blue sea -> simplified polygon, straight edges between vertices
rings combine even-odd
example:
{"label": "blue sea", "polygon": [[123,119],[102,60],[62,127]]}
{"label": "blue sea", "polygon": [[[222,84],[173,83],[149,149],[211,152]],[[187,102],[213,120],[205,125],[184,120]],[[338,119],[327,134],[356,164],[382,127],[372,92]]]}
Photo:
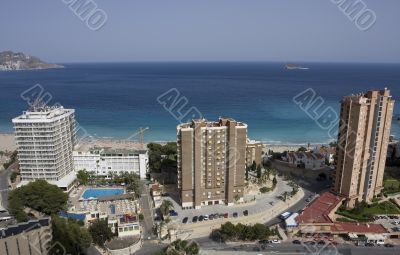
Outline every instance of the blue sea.
{"label": "blue sea", "polygon": [[[319,113],[331,106],[338,114],[340,101],[343,96],[372,89],[382,89],[386,87],[391,90],[394,99],[398,100],[400,96],[400,65],[392,64],[337,64],[303,63],[309,70],[286,70],[283,63],[202,63],[129,63],[65,64],[66,69],[4,72],[0,72],[0,132],[12,132],[11,119],[29,108],[29,104],[36,98],[41,97],[50,105],[58,103],[67,108],[76,108],[76,118],[82,130],[94,137],[128,138],[140,127],[149,127],[145,134],[145,141],[175,141],[177,125],[191,116],[188,112],[198,114],[210,120],[214,120],[221,116],[228,116],[244,122],[248,124],[248,134],[250,138],[277,144],[326,143],[336,138],[315,121],[315,116],[310,116],[292,101],[295,96],[308,89],[315,91],[315,98],[320,97],[322,103]],[[396,103],[391,135],[400,137],[400,127],[397,118],[400,113],[400,107]]]}

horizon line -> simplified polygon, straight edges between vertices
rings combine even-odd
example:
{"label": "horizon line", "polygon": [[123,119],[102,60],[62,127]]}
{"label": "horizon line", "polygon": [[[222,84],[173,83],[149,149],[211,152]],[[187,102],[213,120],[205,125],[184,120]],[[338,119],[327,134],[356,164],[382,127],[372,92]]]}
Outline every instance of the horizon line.
{"label": "horizon line", "polygon": [[125,64],[134,63],[140,64],[167,63],[194,63],[192,64],[201,63],[260,63],[283,64],[388,64],[393,65],[400,64],[400,62],[369,62],[347,61],[278,61],[256,60],[131,60],[125,61],[55,61],[50,63],[63,64],[122,64],[127,63]]}

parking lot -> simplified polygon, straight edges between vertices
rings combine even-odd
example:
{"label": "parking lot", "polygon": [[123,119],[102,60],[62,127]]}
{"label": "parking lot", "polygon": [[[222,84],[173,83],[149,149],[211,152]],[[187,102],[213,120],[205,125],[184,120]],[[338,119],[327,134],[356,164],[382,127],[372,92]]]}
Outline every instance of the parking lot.
{"label": "parking lot", "polygon": [[260,213],[267,210],[272,210],[273,212],[275,205],[279,202],[283,202],[277,197],[286,191],[289,192],[293,189],[286,182],[279,178],[277,186],[274,191],[266,194],[255,195],[255,200],[251,202],[232,206],[221,205],[205,206],[199,209],[187,209],[183,210],[179,204],[174,200],[168,197],[163,198],[172,201],[174,206],[174,210],[178,215],[171,218],[178,223],[183,223],[184,219],[187,218],[185,224],[191,224],[198,223],[203,221],[227,218],[236,218],[240,217],[249,216]]}
{"label": "parking lot", "polygon": [[400,216],[398,215],[376,215],[378,216],[374,216],[375,222],[375,223],[382,224],[386,229],[390,230],[395,233],[400,233]]}

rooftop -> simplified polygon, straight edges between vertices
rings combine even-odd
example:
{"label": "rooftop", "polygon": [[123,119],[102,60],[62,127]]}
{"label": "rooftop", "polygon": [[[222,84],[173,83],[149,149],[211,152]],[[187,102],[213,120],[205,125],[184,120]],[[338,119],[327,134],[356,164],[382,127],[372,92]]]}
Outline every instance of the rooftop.
{"label": "rooftop", "polygon": [[331,228],[332,233],[333,232],[346,233],[368,233],[381,234],[389,232],[380,224],[367,224],[363,223],[343,222],[336,222]]}
{"label": "rooftop", "polygon": [[220,118],[216,121],[209,121],[203,118],[204,119],[193,119],[192,122],[185,123],[178,125],[178,128],[192,128],[196,125],[194,124],[200,124],[202,128],[203,127],[211,128],[214,127],[226,127],[228,122],[233,122],[237,125],[235,126],[246,127],[247,127],[247,124],[241,122],[237,122],[237,121],[231,118]]}
{"label": "rooftop", "polygon": [[137,155],[138,154],[146,154],[148,150],[140,149],[128,148],[108,147],[104,147],[92,146],[89,144],[83,144],[79,146],[76,146],[73,150],[79,153],[82,152],[90,152],[90,154],[98,154],[102,156],[128,156],[133,154]]}
{"label": "rooftop", "polygon": [[43,107],[29,109],[28,111],[23,112],[23,114],[13,119],[13,122],[22,122],[39,120],[44,122],[48,122],[56,120],[59,117],[65,117],[63,116],[73,114],[75,110],[71,109],[65,109],[61,106],[55,106],[51,107],[45,106],[41,106]]}
{"label": "rooftop", "polygon": [[42,227],[49,226],[50,224],[50,218],[44,218],[42,219],[36,220],[32,220],[14,225],[8,226],[8,228],[0,230],[0,239],[7,238],[7,237],[20,234],[24,232],[28,232],[32,230],[38,229]]}
{"label": "rooftop", "polygon": [[300,224],[319,223],[329,223],[333,224],[333,222],[329,215],[342,201],[344,199],[329,192],[324,193],[308,206],[301,214],[297,219]]}

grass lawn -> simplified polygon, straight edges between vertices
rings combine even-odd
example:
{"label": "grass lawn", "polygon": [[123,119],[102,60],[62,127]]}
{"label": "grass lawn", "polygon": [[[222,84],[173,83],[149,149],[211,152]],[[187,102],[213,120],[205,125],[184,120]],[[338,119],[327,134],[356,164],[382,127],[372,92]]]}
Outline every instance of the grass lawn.
{"label": "grass lawn", "polygon": [[384,181],[384,185],[385,189],[399,189],[400,187],[400,180],[394,179],[388,179]]}
{"label": "grass lawn", "polygon": [[345,210],[341,210],[339,209],[337,213],[341,215],[345,216],[349,218],[363,221],[368,220],[374,215],[396,214],[400,214],[400,210],[396,205],[389,201],[385,201],[385,202],[368,205],[361,209]]}

